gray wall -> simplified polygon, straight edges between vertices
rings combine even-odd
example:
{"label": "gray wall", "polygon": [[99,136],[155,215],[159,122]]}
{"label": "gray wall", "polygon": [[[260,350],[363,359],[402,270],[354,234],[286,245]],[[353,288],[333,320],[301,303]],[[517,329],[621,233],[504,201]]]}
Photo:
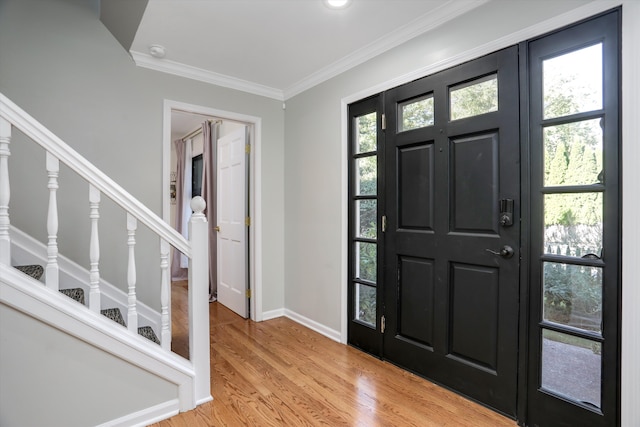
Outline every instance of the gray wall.
{"label": "gray wall", "polygon": [[584,1],[526,2],[526,14],[521,1],[498,1],[490,2],[446,24],[416,38],[287,101],[285,135],[285,219],[287,226],[285,232],[286,275],[285,304],[286,308],[311,319],[336,331],[340,331],[341,309],[340,303],[344,279],[341,275],[341,251],[346,243],[342,239],[340,227],[342,207],[341,156],[343,152],[341,122],[341,100],[403,76],[453,58],[457,55],[584,4]]}
{"label": "gray wall", "polygon": [[97,425],[178,398],[178,386],[98,349],[5,305],[0,303],[0,324],[6,327],[0,328],[0,414],[0,425],[8,427],[65,427]]}
{"label": "gray wall", "polygon": [[[284,157],[284,113],[278,101],[137,67],[127,53],[99,20],[94,2],[86,0],[0,0],[0,91],[87,158],[155,212],[161,216],[163,100],[168,99],[262,118],[262,174],[264,234],[263,261],[264,311],[278,309],[283,307],[284,267],[283,255]],[[44,153],[17,135],[11,145],[10,169],[12,186],[11,211],[11,223],[46,244],[47,177],[44,167]],[[60,224],[59,242],[60,252],[88,268],[89,221],[88,187],[70,172],[62,169],[59,190]],[[126,233],[124,213],[103,197],[100,223],[101,273],[105,279],[126,290]],[[157,239],[141,225],[137,236],[138,298],[155,308],[159,309],[159,252]]]}

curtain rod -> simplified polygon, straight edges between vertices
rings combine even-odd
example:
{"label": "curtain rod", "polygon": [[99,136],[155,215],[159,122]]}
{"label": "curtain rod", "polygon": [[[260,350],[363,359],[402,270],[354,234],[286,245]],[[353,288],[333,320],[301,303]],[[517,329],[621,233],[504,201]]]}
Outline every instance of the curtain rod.
{"label": "curtain rod", "polygon": [[[186,139],[192,138],[200,133],[202,133],[202,126],[200,126],[200,127],[194,130],[181,138],[181,139],[185,140]],[[222,123],[222,121],[220,120],[206,120],[206,122],[211,123]]]}

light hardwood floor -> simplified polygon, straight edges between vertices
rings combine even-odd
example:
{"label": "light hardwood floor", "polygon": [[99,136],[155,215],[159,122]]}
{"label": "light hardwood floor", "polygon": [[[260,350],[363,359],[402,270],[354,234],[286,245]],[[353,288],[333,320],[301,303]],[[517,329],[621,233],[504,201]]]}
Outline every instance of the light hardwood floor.
{"label": "light hardwood floor", "polygon": [[[258,323],[243,319],[218,303],[211,303],[210,308],[211,330],[211,389],[214,400],[190,411],[153,425],[158,427],[253,426],[431,426],[515,427],[515,422],[443,388],[353,348],[335,342],[286,318],[279,318]],[[173,305],[174,351],[184,356],[188,343],[184,333],[186,321],[186,288],[182,285],[173,285]]]}

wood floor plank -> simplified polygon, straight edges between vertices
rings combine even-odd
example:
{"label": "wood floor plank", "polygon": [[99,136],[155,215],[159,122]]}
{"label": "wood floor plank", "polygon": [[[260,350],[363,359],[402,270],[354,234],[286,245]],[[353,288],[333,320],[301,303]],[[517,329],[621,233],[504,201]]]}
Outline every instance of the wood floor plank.
{"label": "wood floor plank", "polygon": [[[157,427],[260,426],[378,426],[515,427],[516,422],[417,376],[351,347],[337,343],[284,317],[258,323],[243,319],[218,303],[211,303],[210,308],[211,334],[211,365],[213,401],[153,425]],[[186,282],[172,285],[172,302],[173,352],[188,357],[187,298]]]}

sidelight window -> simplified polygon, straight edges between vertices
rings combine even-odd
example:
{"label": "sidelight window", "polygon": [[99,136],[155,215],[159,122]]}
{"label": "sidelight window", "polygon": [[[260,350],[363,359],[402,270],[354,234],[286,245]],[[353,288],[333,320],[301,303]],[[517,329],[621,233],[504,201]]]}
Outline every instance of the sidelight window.
{"label": "sidelight window", "polygon": [[[604,119],[602,108],[602,43],[554,57],[542,61],[543,116],[542,133],[543,145],[544,179],[542,205],[543,213],[542,302],[542,331],[541,384],[542,388],[596,407],[600,407],[602,322],[604,185],[602,124]],[[572,381],[558,380],[569,374]]]}
{"label": "sidelight window", "polygon": [[352,246],[351,286],[353,319],[367,326],[375,328],[377,324],[378,241],[378,141],[377,136],[378,116],[376,111],[353,117],[352,154],[351,166],[352,174],[352,194],[350,203],[353,241]]}

